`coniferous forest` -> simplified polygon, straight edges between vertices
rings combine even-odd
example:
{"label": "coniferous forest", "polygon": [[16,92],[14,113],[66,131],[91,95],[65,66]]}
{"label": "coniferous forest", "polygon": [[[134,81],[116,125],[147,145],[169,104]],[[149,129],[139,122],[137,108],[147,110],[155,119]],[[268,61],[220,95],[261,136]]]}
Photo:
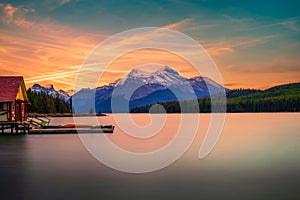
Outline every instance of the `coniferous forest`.
{"label": "coniferous forest", "polygon": [[[198,99],[199,109],[201,113],[206,113],[211,112],[211,104],[213,103],[217,105],[220,104],[226,104],[227,112],[300,112],[300,83],[294,83],[273,87],[266,90],[242,89],[231,90],[226,93],[227,98],[227,102],[213,101],[207,97],[208,98]],[[180,103],[188,104],[189,101],[178,102],[177,100],[172,102],[168,102],[160,103],[165,109],[167,113],[180,113]],[[152,105],[146,105],[148,106],[139,107],[131,109],[131,113],[148,113]]]}
{"label": "coniferous forest", "polygon": [[29,107],[27,108],[29,113],[39,113],[43,114],[54,113],[54,114],[59,113],[70,113],[70,105],[67,103],[62,99],[57,96],[57,97],[50,96],[45,93],[41,92],[42,93],[35,93],[30,90],[32,89],[28,89],[27,92],[28,97],[30,101],[31,105],[27,106]]}

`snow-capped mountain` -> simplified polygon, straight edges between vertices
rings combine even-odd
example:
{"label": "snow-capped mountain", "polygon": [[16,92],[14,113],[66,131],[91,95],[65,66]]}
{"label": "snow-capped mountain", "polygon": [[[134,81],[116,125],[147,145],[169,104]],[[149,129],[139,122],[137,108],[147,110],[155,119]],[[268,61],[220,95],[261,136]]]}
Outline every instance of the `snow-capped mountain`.
{"label": "snow-capped mountain", "polygon": [[[163,102],[181,100],[186,100],[196,98],[201,98],[224,91],[225,88],[207,77],[196,77],[188,79],[182,76],[176,71],[169,67],[166,66],[154,72],[145,71],[138,69],[133,69],[126,75],[108,86],[104,86],[93,89],[83,89],[72,96],[73,101],[73,105],[75,108],[76,113],[88,112],[95,104],[96,112],[112,112],[111,107],[112,94],[116,98],[118,102],[117,104],[123,104],[129,101],[129,108],[133,108],[139,106],[154,104],[158,102]],[[120,108],[113,111],[122,112],[127,112]]]}
{"label": "snow-capped mountain", "polygon": [[125,77],[121,78],[116,82],[115,87],[115,94],[113,95],[123,96],[127,99],[134,100],[144,97],[156,91],[166,89],[177,90],[184,93],[188,92],[192,93],[193,90],[186,78],[180,75],[178,72],[167,66],[166,66],[154,72],[148,72],[138,69],[134,69],[129,72]]}
{"label": "snow-capped mountain", "polygon": [[115,87],[120,86],[125,84],[134,83],[140,84],[142,83],[146,85],[149,84],[159,84],[163,86],[179,86],[183,85],[186,81],[186,78],[182,77],[178,72],[167,66],[164,67],[154,72],[148,72],[138,69],[134,69],[129,72],[125,77],[121,78],[116,82]]}
{"label": "snow-capped mountain", "polygon": [[44,86],[42,86],[38,84],[34,84],[31,88],[31,92],[32,91],[36,93],[46,93],[46,94],[51,96],[53,97],[57,97],[57,96],[67,102],[70,98],[70,96],[67,91],[66,93],[64,90],[55,90],[53,85],[51,84]]}

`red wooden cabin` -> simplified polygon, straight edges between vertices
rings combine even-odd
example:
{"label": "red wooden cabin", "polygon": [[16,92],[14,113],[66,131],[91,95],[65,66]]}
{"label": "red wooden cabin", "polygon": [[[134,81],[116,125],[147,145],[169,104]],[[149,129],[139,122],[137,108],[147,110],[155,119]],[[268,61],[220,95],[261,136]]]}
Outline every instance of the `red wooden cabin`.
{"label": "red wooden cabin", "polygon": [[23,77],[19,76],[0,76],[0,121],[22,121],[26,120],[26,105],[31,103],[30,102],[27,96],[26,89]]}

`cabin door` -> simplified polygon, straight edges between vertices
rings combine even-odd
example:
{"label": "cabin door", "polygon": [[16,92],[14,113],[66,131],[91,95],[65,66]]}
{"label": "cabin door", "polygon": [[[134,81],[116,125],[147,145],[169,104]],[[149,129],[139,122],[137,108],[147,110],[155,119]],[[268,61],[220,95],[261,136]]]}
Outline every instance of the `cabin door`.
{"label": "cabin door", "polygon": [[16,100],[15,104],[16,102],[15,107],[15,120],[17,121],[21,121],[22,119],[22,115],[21,102],[17,102]]}

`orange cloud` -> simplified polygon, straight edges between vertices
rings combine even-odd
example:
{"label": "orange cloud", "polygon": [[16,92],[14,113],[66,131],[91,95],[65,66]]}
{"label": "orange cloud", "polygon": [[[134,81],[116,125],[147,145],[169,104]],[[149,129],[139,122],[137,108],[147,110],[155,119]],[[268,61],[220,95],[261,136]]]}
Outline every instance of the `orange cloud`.
{"label": "orange cloud", "polygon": [[163,28],[174,29],[174,30],[178,30],[183,27],[189,24],[192,20],[193,19],[186,19],[182,20],[178,22],[164,26]]}
{"label": "orange cloud", "polygon": [[0,10],[2,11],[1,20],[4,24],[9,25],[15,24],[16,25],[22,25],[27,22],[28,22],[25,18],[26,15],[31,12],[35,12],[35,10],[22,7],[15,7],[10,4],[6,4],[0,3]]}
{"label": "orange cloud", "polygon": [[[0,4],[0,8],[4,11],[1,15],[2,24],[3,23],[10,28],[0,29],[0,38],[1,43],[0,52],[0,63],[1,75],[23,75],[28,85],[38,82],[45,84],[51,82],[60,87],[71,89],[73,85],[74,78],[76,77],[76,71],[80,66],[84,59],[88,54],[99,42],[108,36],[101,34],[94,34],[88,33],[69,27],[56,24],[48,20],[38,21],[31,21],[26,18],[26,13],[33,12],[31,9],[14,7],[9,4]],[[70,65],[73,69],[75,65],[77,69],[70,70]]]}
{"label": "orange cloud", "polygon": [[[35,83],[39,83],[44,84],[53,83],[57,89],[62,88],[66,90],[73,89],[73,85],[76,77],[80,71],[81,65],[94,47],[109,36],[101,33],[97,34],[89,33],[84,30],[55,23],[48,19],[41,19],[29,20],[28,15],[30,14],[34,15],[35,10],[23,7],[15,7],[10,4],[6,4],[0,3],[0,18],[2,25],[0,29],[0,65],[1,75],[20,75],[24,76],[28,87]],[[166,40],[155,40],[165,33],[158,31],[152,31],[139,34],[126,38],[119,38],[112,43],[109,47],[112,51],[124,52],[126,53],[117,59],[108,67],[98,85],[107,84],[112,82],[134,67],[148,63],[158,63],[171,66],[184,76],[189,77],[200,75],[184,58],[162,50],[145,49],[132,52],[125,51],[127,47],[134,47],[146,41],[156,42],[165,47],[175,47],[183,49],[189,54],[194,54],[193,48],[186,44],[179,44],[165,35]],[[255,82],[253,82],[253,73],[257,73],[261,72],[261,66],[268,66],[267,63],[257,63],[251,62],[243,69],[252,69],[251,73],[245,73],[240,66],[236,66],[233,60],[229,62],[233,55],[238,55],[239,48],[245,48],[260,44],[279,36],[277,35],[270,35],[258,37],[248,37],[222,38],[216,41],[201,41],[200,44],[204,46],[208,52],[216,61],[226,83],[242,83],[240,86],[253,86],[258,85],[265,88],[267,79],[274,83],[279,80],[278,75],[274,77],[274,73],[264,73],[264,75],[255,75]],[[192,19],[185,19],[162,27],[177,30],[191,30],[194,28],[200,29],[201,27],[191,26]],[[95,68],[98,63],[91,63],[96,65],[87,66],[85,73],[87,79],[100,69]],[[299,72],[292,74],[292,72],[280,76],[280,81],[288,81],[291,77],[298,80]],[[69,0],[59,0],[55,2],[55,6],[59,6],[69,2]],[[274,71],[272,67],[279,69],[280,67],[274,64],[266,67],[267,71]],[[289,65],[291,69],[298,69],[297,63],[291,62]],[[284,25],[294,29],[294,25],[291,21],[281,25]],[[203,25],[202,28],[207,28],[213,25]],[[285,61],[278,64],[286,65]],[[226,68],[231,64],[232,68]],[[100,62],[96,58],[95,62]],[[255,67],[249,66],[255,64]]]}
{"label": "orange cloud", "polygon": [[[204,43],[203,45],[206,49],[210,55],[215,56],[223,55],[229,53],[234,52],[236,48],[243,47],[249,47],[264,43],[270,40],[271,39],[278,37],[278,35],[266,35],[268,36],[254,37],[236,37],[231,39],[225,38],[217,42],[208,43]],[[201,41],[198,43],[203,43],[203,41]]]}
{"label": "orange cloud", "polygon": [[207,50],[210,55],[214,56],[221,55],[226,53],[233,52],[233,49],[229,47],[216,47],[212,48],[208,48]]}

